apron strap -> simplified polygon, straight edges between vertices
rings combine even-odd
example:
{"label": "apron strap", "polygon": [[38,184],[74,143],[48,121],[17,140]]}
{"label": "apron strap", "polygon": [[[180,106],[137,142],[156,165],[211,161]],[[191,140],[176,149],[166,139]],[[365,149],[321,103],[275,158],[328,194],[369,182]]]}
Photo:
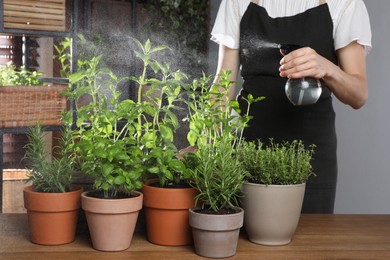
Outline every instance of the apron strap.
{"label": "apron strap", "polygon": [[[258,5],[262,5],[262,0],[253,0],[250,2],[252,2]],[[319,0],[319,5],[325,4],[326,2],[326,0]]]}

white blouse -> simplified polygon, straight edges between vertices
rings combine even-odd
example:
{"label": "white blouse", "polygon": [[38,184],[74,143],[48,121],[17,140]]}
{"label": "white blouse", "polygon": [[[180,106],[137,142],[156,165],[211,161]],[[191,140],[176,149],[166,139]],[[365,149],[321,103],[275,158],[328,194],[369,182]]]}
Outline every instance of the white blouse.
{"label": "white blouse", "polygon": [[[353,41],[355,41],[364,46],[367,54],[371,49],[371,30],[368,12],[363,0],[327,0],[333,23],[333,37],[336,50],[344,47]],[[222,0],[218,12],[211,34],[211,39],[217,43],[222,44],[230,48],[239,49],[240,22],[251,0]],[[320,0],[262,0],[262,5],[271,17],[279,17],[292,16],[305,11],[318,5]]]}

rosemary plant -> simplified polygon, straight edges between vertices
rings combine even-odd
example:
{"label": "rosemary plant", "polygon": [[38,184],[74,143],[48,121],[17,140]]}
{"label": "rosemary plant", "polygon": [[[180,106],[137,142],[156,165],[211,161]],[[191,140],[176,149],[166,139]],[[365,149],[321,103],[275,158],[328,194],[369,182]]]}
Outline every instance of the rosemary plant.
{"label": "rosemary plant", "polygon": [[70,128],[70,125],[65,125],[61,135],[59,147],[55,147],[55,155],[52,159],[50,155],[45,149],[44,132],[39,123],[35,127],[30,127],[27,135],[28,137],[28,142],[25,146],[26,151],[25,158],[27,161],[27,169],[29,170],[27,182],[31,182],[35,191],[42,192],[58,193],[63,192],[67,192],[72,190],[73,168],[73,159],[70,152],[72,140],[72,136]]}
{"label": "rosemary plant", "polygon": [[[209,77],[203,77],[202,79],[194,81],[189,92],[189,118],[190,130],[188,134],[188,140],[190,144],[198,149],[195,155],[195,167],[189,169],[193,182],[193,186],[200,192],[196,197],[197,202],[202,202],[204,208],[209,208],[215,212],[224,208],[238,205],[238,198],[241,192],[241,187],[245,180],[247,173],[240,160],[236,155],[236,147],[240,146],[243,141],[242,131],[247,125],[250,119],[249,112],[249,108],[247,114],[240,116],[231,114],[232,109],[239,110],[237,101],[232,101],[227,98],[230,86],[233,82],[229,80],[230,75],[230,71],[224,71],[220,76],[220,80],[218,84],[212,85],[208,85]],[[247,101],[250,108],[251,103],[259,101],[263,97],[255,99],[249,94]],[[193,155],[187,154],[185,158],[193,157]]]}

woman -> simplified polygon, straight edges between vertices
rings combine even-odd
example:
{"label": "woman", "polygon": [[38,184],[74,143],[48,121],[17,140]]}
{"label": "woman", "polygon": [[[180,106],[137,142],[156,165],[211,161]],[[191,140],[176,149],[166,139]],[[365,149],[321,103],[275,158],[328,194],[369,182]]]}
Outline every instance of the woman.
{"label": "woman", "polygon": [[[316,144],[316,150],[313,166],[316,176],[308,180],[302,212],[309,213],[333,213],[337,176],[335,116],[332,104],[332,94],[339,100],[355,109],[361,108],[365,104],[368,95],[365,62],[365,56],[371,48],[371,33],[368,13],[362,0],[298,0],[294,1],[280,0],[222,0],[212,33],[212,39],[220,45],[217,74],[223,70],[232,70],[232,80],[236,81],[240,66],[244,84],[237,98],[241,105],[241,113],[245,112],[245,102],[240,101],[249,93],[255,96],[265,96],[266,99],[251,106],[252,124],[245,132],[245,137],[250,140],[259,139],[265,142],[271,138],[278,142],[301,139],[307,144]],[[320,99],[314,105],[300,106],[293,106],[287,98],[284,89],[287,78],[313,77],[321,80],[324,85]],[[304,47],[282,56],[277,47],[277,43],[297,44]],[[230,98],[234,96],[234,86],[231,87]]]}

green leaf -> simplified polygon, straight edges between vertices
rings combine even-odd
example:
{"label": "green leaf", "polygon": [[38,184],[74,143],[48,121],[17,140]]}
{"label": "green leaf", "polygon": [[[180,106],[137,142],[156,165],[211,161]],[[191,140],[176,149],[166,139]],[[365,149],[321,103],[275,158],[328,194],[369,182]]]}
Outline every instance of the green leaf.
{"label": "green leaf", "polygon": [[192,130],[190,130],[187,135],[187,139],[188,141],[191,146],[195,146],[198,139],[198,133]]}
{"label": "green leaf", "polygon": [[117,185],[124,185],[122,184],[126,183],[126,179],[122,176],[117,176],[115,179],[114,183]]}
{"label": "green leaf", "polygon": [[160,132],[162,137],[164,141],[169,142],[173,142],[173,137],[174,137],[172,129],[169,127],[164,125],[160,125]]}
{"label": "green leaf", "polygon": [[185,171],[186,167],[184,163],[180,160],[178,159],[176,159],[169,162],[169,167],[176,172],[181,172]]}
{"label": "green leaf", "polygon": [[102,171],[103,176],[107,177],[108,176],[109,176],[114,168],[114,165],[112,164],[103,164],[102,167],[101,171]]}
{"label": "green leaf", "polygon": [[72,73],[74,74],[69,75],[69,81],[71,84],[75,84],[76,83],[87,76],[86,75],[84,72],[77,71],[79,72]]}
{"label": "green leaf", "polygon": [[141,142],[146,148],[153,148],[155,144],[156,140],[156,136],[154,132],[149,132],[145,133],[142,137]]}
{"label": "green leaf", "polygon": [[151,167],[147,169],[147,171],[153,174],[158,174],[160,171],[159,167],[155,166],[153,167]]}

